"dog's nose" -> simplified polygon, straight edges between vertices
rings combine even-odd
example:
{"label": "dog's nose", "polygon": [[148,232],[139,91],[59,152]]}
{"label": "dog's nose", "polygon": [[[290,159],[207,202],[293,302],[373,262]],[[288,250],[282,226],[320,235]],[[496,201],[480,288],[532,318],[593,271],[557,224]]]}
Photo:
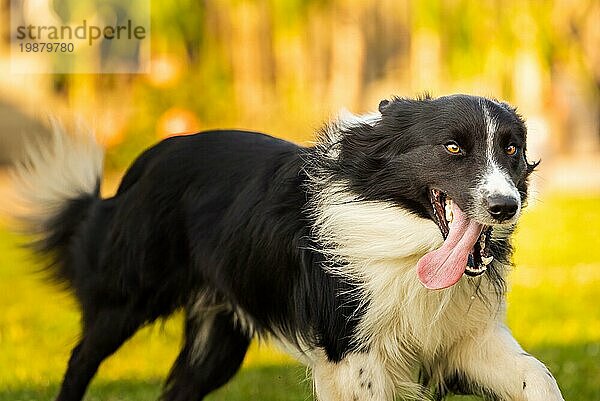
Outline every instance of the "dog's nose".
{"label": "dog's nose", "polygon": [[511,218],[515,215],[517,211],[519,206],[517,201],[514,197],[493,195],[487,198],[487,204],[488,210],[491,216],[495,219],[499,221],[503,221],[507,220]]}

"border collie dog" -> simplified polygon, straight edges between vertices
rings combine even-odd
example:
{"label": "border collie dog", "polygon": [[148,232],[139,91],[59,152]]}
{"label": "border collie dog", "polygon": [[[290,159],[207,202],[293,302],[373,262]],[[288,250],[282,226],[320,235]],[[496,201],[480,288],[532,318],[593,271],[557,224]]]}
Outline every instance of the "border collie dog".
{"label": "border collie dog", "polygon": [[29,146],[27,160],[15,171],[30,213],[23,219],[36,238],[35,249],[47,259],[56,278],[70,286],[81,307],[82,335],[71,355],[57,401],[80,401],[100,364],[140,328],[181,308],[186,312],[183,346],[169,374],[161,400],[168,401],[199,400],[228,381],[240,367],[253,336],[271,338],[311,368],[316,398],[321,401],[441,400],[450,393],[477,394],[495,400],[552,401],[564,400],[554,379],[544,365],[521,348],[505,325],[505,278],[510,266],[510,238],[526,200],[528,177],[536,166],[526,159],[526,129],[522,118],[508,104],[480,97],[457,95],[435,98],[382,100],[378,112],[358,117],[348,113],[324,126],[314,147],[303,147],[256,132],[214,131],[166,139],[145,152],[130,166],[113,198],[99,197],[103,154],[89,137],[67,135],[57,126],[50,147]]}

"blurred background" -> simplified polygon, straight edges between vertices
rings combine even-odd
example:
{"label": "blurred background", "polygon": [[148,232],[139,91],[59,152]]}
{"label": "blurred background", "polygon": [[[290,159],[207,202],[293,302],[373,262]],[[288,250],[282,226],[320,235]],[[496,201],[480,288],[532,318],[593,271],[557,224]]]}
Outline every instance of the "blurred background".
{"label": "blurred background", "polygon": [[[596,0],[523,1],[517,0],[444,1],[274,0],[151,0],[151,72],[143,74],[19,74],[10,72],[9,0],[0,0],[0,200],[11,192],[7,172],[11,163],[20,157],[24,137],[45,134],[48,112],[67,119],[82,118],[92,127],[107,150],[104,194],[110,195],[125,167],[146,147],[167,136],[214,128],[243,128],[262,131],[303,144],[309,144],[320,125],[343,107],[357,113],[375,110],[379,100],[393,96],[415,96],[427,92],[435,96],[459,92],[501,98],[516,106],[528,122],[531,159],[543,159],[535,178],[536,193],[518,231],[508,319],[516,337],[555,372],[567,400],[600,400],[600,185],[600,2]],[[16,248],[20,240],[0,224],[0,401],[52,399],[78,331],[77,313],[71,297],[42,281],[24,251]],[[105,363],[93,385],[88,400],[147,400],[158,396],[160,384],[176,354],[180,333],[180,316],[141,332],[119,354]],[[253,349],[238,377],[210,400],[304,400],[312,398],[304,369],[265,344],[261,353]],[[50,11],[60,0],[26,1],[32,13]]]}

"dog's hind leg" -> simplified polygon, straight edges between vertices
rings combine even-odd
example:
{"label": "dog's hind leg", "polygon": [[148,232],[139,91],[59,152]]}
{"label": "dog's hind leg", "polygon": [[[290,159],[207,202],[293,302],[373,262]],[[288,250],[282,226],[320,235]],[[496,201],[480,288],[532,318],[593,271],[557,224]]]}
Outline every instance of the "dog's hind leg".
{"label": "dog's hind leg", "polygon": [[185,330],[185,342],[167,380],[164,393],[160,398],[165,401],[197,401],[202,399],[209,393],[225,384],[238,370],[245,356],[251,337],[241,330],[234,322],[233,313],[222,311],[203,313],[201,317],[188,314]]}
{"label": "dog's hind leg", "polygon": [[55,401],[78,401],[82,399],[89,383],[95,374],[101,362],[116,351],[124,342],[134,334],[143,322],[142,317],[127,309],[102,309],[92,315],[85,318],[82,338],[72,352],[59,394]]}

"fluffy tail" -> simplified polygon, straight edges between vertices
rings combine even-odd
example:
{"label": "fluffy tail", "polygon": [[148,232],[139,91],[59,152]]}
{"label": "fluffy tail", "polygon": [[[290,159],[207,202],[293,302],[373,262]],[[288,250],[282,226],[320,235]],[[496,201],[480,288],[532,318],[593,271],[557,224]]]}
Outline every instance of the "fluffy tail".
{"label": "fluffy tail", "polygon": [[16,209],[10,213],[16,218],[19,229],[32,236],[33,240],[31,244],[35,251],[48,259],[50,269],[56,279],[70,283],[76,274],[68,253],[75,233],[88,214],[93,204],[99,200],[99,186],[102,174],[103,152],[90,133],[74,135],[67,134],[62,126],[57,121],[52,121],[52,133],[50,141],[43,140],[32,141],[26,144],[25,159],[15,167],[13,176],[18,202]]}

